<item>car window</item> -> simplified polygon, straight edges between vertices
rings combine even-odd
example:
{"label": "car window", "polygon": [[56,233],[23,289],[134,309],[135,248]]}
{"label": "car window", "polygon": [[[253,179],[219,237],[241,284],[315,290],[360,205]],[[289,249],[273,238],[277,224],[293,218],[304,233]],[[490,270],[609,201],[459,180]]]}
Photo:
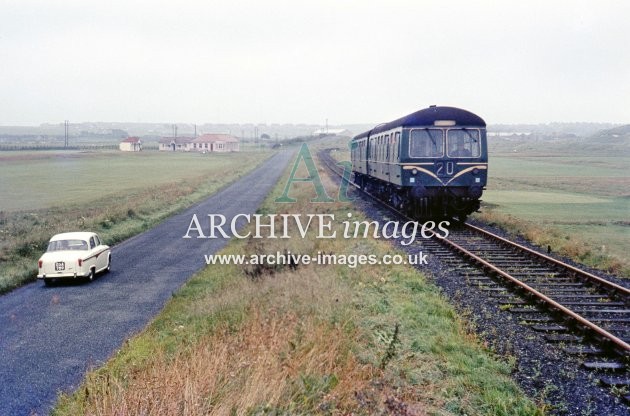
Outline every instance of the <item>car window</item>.
{"label": "car window", "polygon": [[92,238],[91,236],[90,241],[90,249],[92,249],[96,247],[95,241],[93,236]]}
{"label": "car window", "polygon": [[101,245],[101,243],[99,237],[96,235],[94,235],[94,239],[97,246]]}
{"label": "car window", "polygon": [[88,244],[86,241],[74,239],[68,240],[60,240],[50,241],[48,245],[47,251],[57,251],[78,250],[88,250]]}

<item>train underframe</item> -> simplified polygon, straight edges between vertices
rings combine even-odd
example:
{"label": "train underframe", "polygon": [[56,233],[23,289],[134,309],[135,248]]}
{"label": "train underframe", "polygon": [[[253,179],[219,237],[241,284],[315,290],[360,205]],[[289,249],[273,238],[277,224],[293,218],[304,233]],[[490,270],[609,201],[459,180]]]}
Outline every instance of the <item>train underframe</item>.
{"label": "train underframe", "polygon": [[426,187],[419,185],[412,187],[403,187],[368,176],[355,174],[354,181],[364,190],[389,204],[398,210],[418,219],[424,220],[437,219],[456,219],[463,222],[469,214],[479,210],[482,188],[478,187],[473,189],[466,187],[447,186],[435,187]]}

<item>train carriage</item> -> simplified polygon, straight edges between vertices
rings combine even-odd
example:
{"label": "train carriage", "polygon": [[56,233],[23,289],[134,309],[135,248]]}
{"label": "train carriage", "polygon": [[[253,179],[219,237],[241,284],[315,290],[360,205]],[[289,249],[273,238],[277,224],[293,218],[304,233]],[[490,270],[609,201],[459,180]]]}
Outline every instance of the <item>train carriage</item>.
{"label": "train carriage", "polygon": [[406,211],[420,218],[457,218],[461,220],[479,208],[480,198],[487,181],[488,156],[487,151],[486,124],[480,117],[466,110],[442,106],[432,106],[388,123],[384,123],[353,138],[351,144],[351,156],[354,181],[363,188],[383,198],[399,209]]}

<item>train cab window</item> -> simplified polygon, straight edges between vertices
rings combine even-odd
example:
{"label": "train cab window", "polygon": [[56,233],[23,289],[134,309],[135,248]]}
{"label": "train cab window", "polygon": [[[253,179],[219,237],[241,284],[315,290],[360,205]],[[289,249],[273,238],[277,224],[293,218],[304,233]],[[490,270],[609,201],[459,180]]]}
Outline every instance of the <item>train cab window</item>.
{"label": "train cab window", "polygon": [[447,132],[447,155],[450,157],[471,157],[475,158],[480,156],[480,137],[479,130],[475,129],[449,129]]}
{"label": "train cab window", "polygon": [[409,154],[410,157],[417,158],[442,157],[444,153],[443,146],[443,131],[439,129],[430,129],[426,128],[424,129],[416,129],[412,130],[410,135]]}

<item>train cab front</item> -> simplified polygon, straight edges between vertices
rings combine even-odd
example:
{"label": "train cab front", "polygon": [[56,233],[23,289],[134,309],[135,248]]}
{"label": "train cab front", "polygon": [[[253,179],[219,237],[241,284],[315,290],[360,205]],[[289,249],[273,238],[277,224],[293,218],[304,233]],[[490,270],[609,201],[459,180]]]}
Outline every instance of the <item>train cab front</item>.
{"label": "train cab front", "polygon": [[419,128],[411,129],[409,137],[409,163],[407,172],[412,198],[421,202],[428,215],[448,215],[463,217],[479,209],[479,200],[487,181],[487,153],[485,128],[477,127],[462,127],[453,125],[441,128]]}

